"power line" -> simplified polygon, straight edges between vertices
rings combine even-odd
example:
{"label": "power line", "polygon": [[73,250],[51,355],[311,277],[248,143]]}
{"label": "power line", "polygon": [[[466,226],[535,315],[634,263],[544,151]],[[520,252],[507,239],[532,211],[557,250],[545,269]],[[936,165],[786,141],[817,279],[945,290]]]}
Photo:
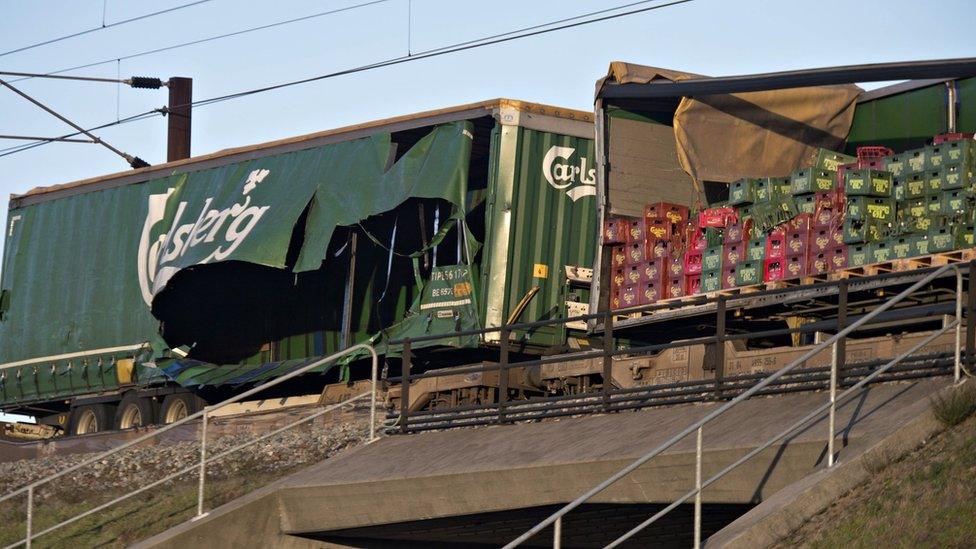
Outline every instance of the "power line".
{"label": "power line", "polygon": [[213,0],[198,0],[163,10],[162,10],[107,24],[104,21],[104,5],[103,8],[103,22],[101,26],[92,28],[36,43],[0,53],[1,57],[47,45],[92,33],[98,31],[127,24],[133,22],[150,18],[212,1]]}
{"label": "power line", "polygon": [[[367,2],[341,8],[329,10],[258,26],[190,41],[170,45],[116,57],[109,59],[84,64],[45,73],[45,75],[54,75],[97,66],[164,52],[245,34],[277,27],[303,21],[392,1],[393,0],[373,0]],[[20,80],[12,80],[16,82]]]}
{"label": "power line", "polygon": [[[203,106],[293,86],[420,60],[535,36],[656,10],[692,2],[694,0],[675,0],[666,3],[581,21],[577,20],[646,3],[654,0],[644,0],[638,2],[601,10],[530,27],[428,50],[412,55],[399,57],[340,71],[210,98],[172,107],[171,109],[189,106],[194,107]],[[146,119],[161,114],[167,113],[169,109],[164,107],[148,111],[90,129],[95,130],[107,127]],[[6,156],[50,143],[50,140],[37,142],[0,150],[0,157]],[[60,137],[68,138],[78,136],[80,132]],[[569,21],[577,21],[559,26],[551,27]]]}

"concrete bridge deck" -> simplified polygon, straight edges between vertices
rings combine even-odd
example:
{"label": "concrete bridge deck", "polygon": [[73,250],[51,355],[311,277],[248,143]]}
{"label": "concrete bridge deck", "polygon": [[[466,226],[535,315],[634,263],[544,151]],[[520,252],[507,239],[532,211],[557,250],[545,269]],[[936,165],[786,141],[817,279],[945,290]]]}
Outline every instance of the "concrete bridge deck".
{"label": "concrete bridge deck", "polygon": [[[571,500],[716,407],[716,402],[532,423],[395,436],[343,453],[215,510],[200,520],[178,526],[143,543],[146,547],[337,546],[496,546],[510,540],[563,503]],[[601,546],[693,487],[695,450],[691,436],[613,486],[564,521],[564,547]],[[824,467],[827,428],[825,417],[763,452],[708,489],[703,494],[706,534],[717,530],[774,493]],[[703,473],[706,478],[781,431],[826,401],[826,392],[810,392],[757,398],[744,402],[705,428]],[[839,460],[850,459],[929,410],[929,396],[950,383],[944,378],[871,386],[837,410]],[[687,546],[690,541],[690,509],[680,508],[635,540],[634,546],[661,545]],[[552,542],[542,534],[534,542],[541,546]]]}

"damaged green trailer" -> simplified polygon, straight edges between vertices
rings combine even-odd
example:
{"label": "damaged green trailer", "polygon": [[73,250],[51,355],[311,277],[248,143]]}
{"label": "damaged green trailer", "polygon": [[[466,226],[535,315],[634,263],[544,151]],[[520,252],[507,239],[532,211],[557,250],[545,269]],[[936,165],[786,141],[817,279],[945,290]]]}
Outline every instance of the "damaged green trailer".
{"label": "damaged green trailer", "polygon": [[[388,360],[397,361],[398,349],[386,343],[399,338],[566,316],[566,302],[586,303],[597,230],[592,115],[512,100],[495,100],[266,143],[68,184],[36,189],[10,198],[0,288],[0,410],[25,414],[74,434],[176,421],[209,402],[281,375],[355,343],[372,341]],[[427,343],[415,352],[422,368],[489,358],[497,341],[454,337]],[[324,385],[362,378],[365,372],[354,359],[283,385],[278,395],[319,393]],[[580,335],[562,327],[515,335],[518,350],[531,353],[577,345]]]}

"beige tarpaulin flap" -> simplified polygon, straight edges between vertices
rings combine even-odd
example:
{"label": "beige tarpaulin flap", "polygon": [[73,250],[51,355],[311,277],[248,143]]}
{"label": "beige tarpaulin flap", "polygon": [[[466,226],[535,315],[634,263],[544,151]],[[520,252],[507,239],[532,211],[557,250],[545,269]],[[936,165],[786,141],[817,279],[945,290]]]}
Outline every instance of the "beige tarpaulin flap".
{"label": "beige tarpaulin flap", "polygon": [[[683,98],[674,114],[673,122],[679,162],[692,179],[730,182],[745,176],[784,176],[808,161],[817,148],[842,149],[853,119],[856,100],[862,90],[853,84],[717,95]],[[606,77],[597,83],[597,93],[608,83],[646,83],[661,79],[674,81],[701,77],[694,74],[613,61]]]}

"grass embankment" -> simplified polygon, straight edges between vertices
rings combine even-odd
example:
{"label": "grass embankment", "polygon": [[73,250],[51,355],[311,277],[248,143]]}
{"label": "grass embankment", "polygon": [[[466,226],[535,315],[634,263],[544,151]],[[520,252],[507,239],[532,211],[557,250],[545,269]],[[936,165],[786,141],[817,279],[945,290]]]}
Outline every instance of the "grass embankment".
{"label": "grass embankment", "polygon": [[963,387],[946,397],[933,399],[933,413],[948,428],[919,448],[898,460],[883,457],[866,460],[865,467],[871,476],[868,481],[841,498],[825,511],[814,517],[780,544],[785,547],[800,546],[818,548],[851,547],[976,547],[976,415],[976,380],[970,380]]}
{"label": "grass embankment", "polygon": [[[33,527],[35,533],[164,477],[169,473],[194,464],[199,457],[199,447],[195,441],[131,449],[105,459],[38,490],[35,496]],[[283,433],[209,465],[204,510],[212,509],[347,448],[358,445],[366,439],[368,422],[358,421],[334,425],[316,425]],[[33,547],[125,547],[191,519],[197,511],[197,471],[191,471],[183,476],[35,539]],[[84,454],[0,464],[0,493],[4,493],[79,462],[88,457]],[[24,539],[26,523],[26,496],[19,496],[0,504],[0,547]],[[233,435],[213,441],[211,455],[249,439],[253,435]]]}

